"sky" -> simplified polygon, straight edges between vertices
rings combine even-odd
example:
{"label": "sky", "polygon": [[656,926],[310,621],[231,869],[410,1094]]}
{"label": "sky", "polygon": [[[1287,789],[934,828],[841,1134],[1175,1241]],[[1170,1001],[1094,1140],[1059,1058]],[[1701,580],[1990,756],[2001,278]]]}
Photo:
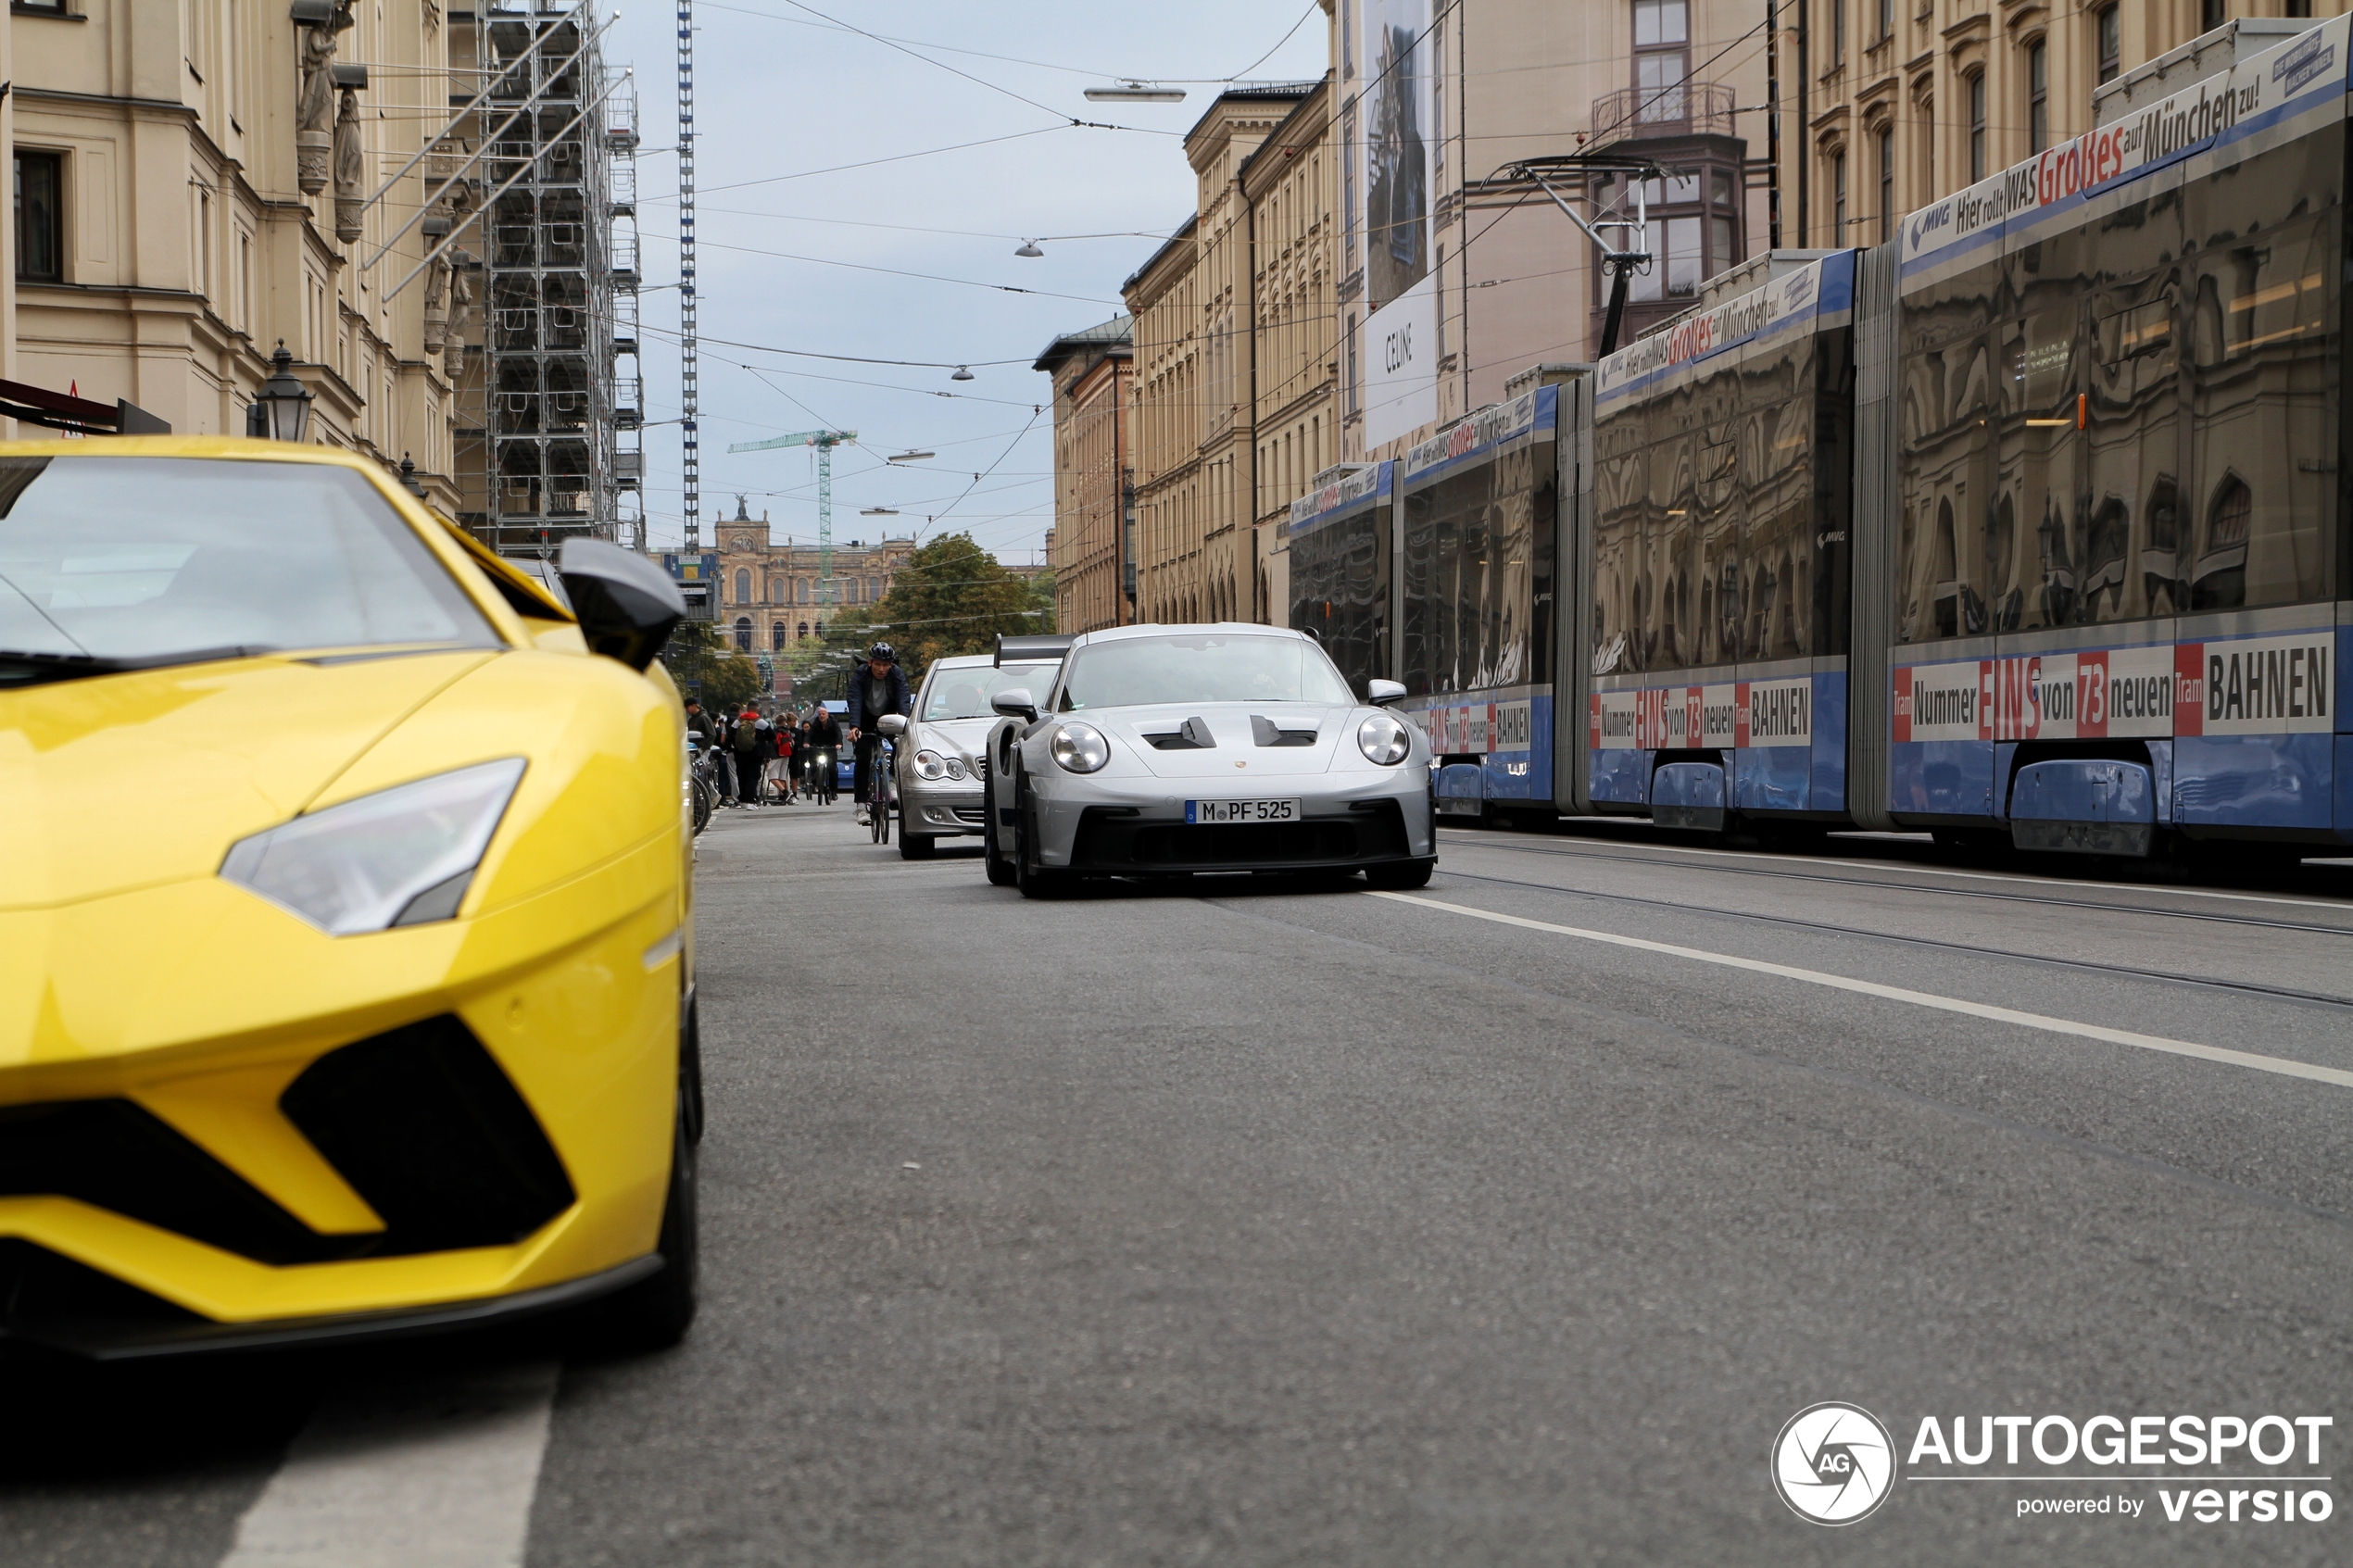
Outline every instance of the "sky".
{"label": "sky", "polygon": [[[1117,315],[1120,285],[1194,209],[1193,181],[1180,141],[1225,80],[1315,80],[1326,69],[1327,26],[1315,0],[1037,1],[988,5],[944,0],[696,0],[695,32],[703,542],[744,494],[752,515],[770,514],[774,541],[816,541],[815,455],[805,446],[729,455],[729,445],[824,427],[855,431],[859,441],[834,453],[834,541],[966,532],[1007,562],[1036,560],[1052,515],[1051,385],[1031,365],[1051,338]],[[675,5],[636,0],[608,35],[608,63],[634,66],[641,140],[638,161],[648,539],[660,550],[683,538],[677,358]],[[1186,83],[1182,105],[1088,103],[1082,90],[1126,78]],[[935,460],[892,466],[886,454],[932,450]],[[1136,129],[1073,129],[1071,118]],[[1044,258],[1013,256],[1032,237]]]}

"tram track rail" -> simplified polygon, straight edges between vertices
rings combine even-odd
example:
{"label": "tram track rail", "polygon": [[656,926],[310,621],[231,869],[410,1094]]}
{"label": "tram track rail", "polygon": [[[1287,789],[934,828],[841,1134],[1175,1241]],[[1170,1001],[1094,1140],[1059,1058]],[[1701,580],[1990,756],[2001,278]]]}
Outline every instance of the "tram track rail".
{"label": "tram track rail", "polygon": [[[2097,899],[1958,886],[1941,884],[1730,863],[1736,852],[1725,852],[1725,859],[1705,862],[1708,872],[1789,881],[1859,887],[2197,922],[2347,937],[2353,937],[2353,902],[2343,905],[2349,923],[2338,925],[2209,910],[2186,909]],[[1524,839],[1491,841],[1466,835],[1465,847],[1528,852],[1557,859],[1604,861],[1653,868],[1669,868],[1691,864],[1645,854],[1554,847]],[[1934,868],[1919,868],[1925,875],[1952,874]]]}
{"label": "tram track rail", "polygon": [[2294,1005],[2353,1013],[2353,997],[2202,975],[2186,974],[1927,937],[1631,894],[1597,891],[1441,868],[1441,876],[1549,894],[1558,897],[1640,906],[1687,915],[1707,916],[1990,959],[2099,973],[2120,978],[2260,998]]}

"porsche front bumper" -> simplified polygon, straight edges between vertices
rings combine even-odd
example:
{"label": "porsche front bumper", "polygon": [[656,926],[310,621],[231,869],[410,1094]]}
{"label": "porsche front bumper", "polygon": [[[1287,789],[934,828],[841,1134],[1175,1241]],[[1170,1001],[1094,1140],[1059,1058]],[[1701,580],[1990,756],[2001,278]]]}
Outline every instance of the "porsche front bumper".
{"label": "porsche front bumper", "polygon": [[1436,854],[1424,771],[1402,768],[1376,774],[1365,771],[1271,777],[1259,781],[1249,796],[1299,799],[1302,818],[1294,822],[1195,825],[1185,822],[1185,799],[1212,796],[1240,797],[1244,792],[1163,779],[1057,785],[1036,797],[1040,865],[1085,874],[1134,875],[1257,871],[1353,870],[1372,865],[1427,859]]}
{"label": "porsche front bumper", "polygon": [[677,845],[666,834],[551,890],[472,919],[333,939],[218,878],[177,882],[52,909],[0,912],[0,947],[28,960],[32,987],[0,989],[0,1339],[103,1358],[417,1331],[566,1306],[651,1273],[672,1148],[683,988]]}

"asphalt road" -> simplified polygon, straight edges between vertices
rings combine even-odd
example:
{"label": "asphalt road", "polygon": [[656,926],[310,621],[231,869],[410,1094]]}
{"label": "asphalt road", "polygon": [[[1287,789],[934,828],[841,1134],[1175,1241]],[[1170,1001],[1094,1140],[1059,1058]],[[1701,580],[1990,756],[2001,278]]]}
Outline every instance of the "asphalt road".
{"label": "asphalt road", "polygon": [[[1295,887],[1278,879],[1114,887],[1046,904],[987,886],[975,858],[908,863],[852,830],[847,808],[722,814],[702,841],[698,925],[711,1129],[703,1151],[704,1313],[686,1347],[637,1361],[566,1361],[529,1336],[109,1375],[8,1374],[0,1428],[0,1563],[132,1565],[517,1562],[534,1564],[2340,1563],[2351,1558],[2338,1458],[2353,1444],[2353,871],[2322,867],[2269,885],[2193,886],[1956,866],[1913,840],[1838,840],[1827,859],[1722,852],[1640,830],[1446,834],[1438,878],[1410,898]],[[1849,1401],[1892,1434],[1898,1476],[1860,1522],[1826,1529],[1776,1492],[1768,1462],[1785,1422],[1820,1401]],[[2044,1418],[2332,1418],[2270,1463],[2040,1461]],[[1923,1419],[2026,1417],[2025,1453],[1983,1463],[1913,1457]],[[2256,1523],[2280,1482],[2331,1517]]]}

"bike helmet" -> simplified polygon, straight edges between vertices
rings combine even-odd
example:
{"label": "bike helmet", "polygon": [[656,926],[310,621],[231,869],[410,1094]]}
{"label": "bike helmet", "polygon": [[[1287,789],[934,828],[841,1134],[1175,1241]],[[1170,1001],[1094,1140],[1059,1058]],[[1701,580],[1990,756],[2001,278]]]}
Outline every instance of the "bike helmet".
{"label": "bike helmet", "polygon": [[877,641],[870,646],[866,656],[870,661],[879,661],[888,663],[896,663],[895,649],[887,642]]}

